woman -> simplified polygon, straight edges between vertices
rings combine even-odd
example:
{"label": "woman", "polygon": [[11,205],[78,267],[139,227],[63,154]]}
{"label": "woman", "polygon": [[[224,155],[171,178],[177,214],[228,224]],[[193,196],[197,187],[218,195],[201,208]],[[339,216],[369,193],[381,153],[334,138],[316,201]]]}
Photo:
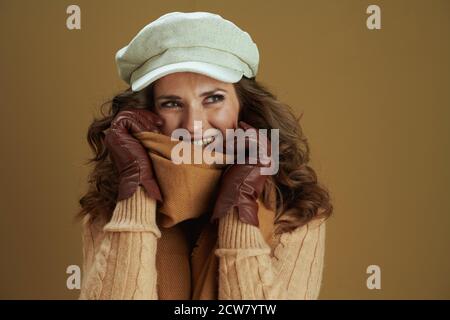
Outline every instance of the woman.
{"label": "woman", "polygon": [[[185,13],[175,12],[163,16],[141,30],[129,45],[119,50],[116,56],[120,77],[132,86],[112,100],[111,107],[90,125],[87,139],[95,153],[95,166],[90,176],[90,189],[80,200],[84,231],[83,236],[84,253],[83,280],[80,299],[317,299],[321,286],[325,238],[325,221],[333,211],[327,191],[319,185],[314,171],[309,165],[309,147],[298,122],[287,105],[282,103],[255,79],[259,61],[257,48],[248,34],[218,15],[203,12]],[[192,134],[191,148],[205,148],[221,136],[227,137],[226,129],[279,129],[279,171],[270,177],[261,174],[262,163],[197,165],[193,164],[177,165],[170,161],[172,148],[179,142],[169,139],[175,130],[183,129]],[[200,124],[208,136],[198,136],[195,126]],[[270,150],[270,146],[258,140],[259,145]]]}

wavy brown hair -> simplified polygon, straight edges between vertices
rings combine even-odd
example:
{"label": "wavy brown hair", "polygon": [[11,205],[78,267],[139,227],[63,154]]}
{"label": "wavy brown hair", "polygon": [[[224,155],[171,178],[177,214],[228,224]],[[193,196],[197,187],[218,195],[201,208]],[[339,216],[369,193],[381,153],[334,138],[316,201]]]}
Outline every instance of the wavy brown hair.
{"label": "wavy brown hair", "polygon": [[[239,82],[234,84],[240,105],[240,113],[239,118],[256,128],[279,129],[279,170],[277,174],[270,177],[264,189],[263,196],[263,201],[266,206],[275,210],[276,233],[288,232],[317,218],[323,218],[328,219],[333,210],[328,190],[318,182],[316,173],[308,164],[310,160],[310,148],[307,140],[302,131],[300,122],[301,117],[296,117],[289,106],[281,102],[259,82],[252,78],[243,77]],[[129,88],[112,99],[102,104],[100,108],[101,116],[93,120],[88,129],[87,140],[94,154],[85,164],[95,164],[88,178],[88,192],[78,200],[81,208],[77,215],[81,218],[89,214],[91,221],[100,218],[109,221],[116,204],[118,181],[118,176],[115,168],[108,155],[108,151],[104,145],[104,131],[108,129],[112,120],[120,110],[126,107],[147,108],[151,110],[153,102],[153,85],[149,85],[146,89],[139,92],[134,92]]]}

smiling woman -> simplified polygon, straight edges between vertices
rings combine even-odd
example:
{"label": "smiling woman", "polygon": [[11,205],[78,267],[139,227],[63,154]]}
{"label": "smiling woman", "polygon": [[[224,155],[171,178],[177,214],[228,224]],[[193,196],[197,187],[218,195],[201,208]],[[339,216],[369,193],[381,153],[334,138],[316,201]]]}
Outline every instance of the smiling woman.
{"label": "smiling woman", "polygon": [[[194,135],[195,130],[194,123],[202,123],[202,130],[214,129],[219,131],[225,136],[225,130],[231,128],[237,128],[239,109],[239,102],[236,92],[232,83],[226,83],[198,73],[188,72],[178,72],[163,77],[155,81],[154,85],[150,85],[147,90],[148,98],[155,112],[165,121],[160,132],[166,135],[170,135],[175,129],[184,128],[190,133],[194,140],[198,140],[202,141],[202,137],[198,137]],[[210,134],[214,136],[213,130],[209,130]]]}
{"label": "smiling woman", "polygon": [[[325,221],[333,211],[327,190],[319,184],[315,172],[309,165],[309,147],[298,120],[286,104],[282,103],[255,79],[260,58],[257,48],[248,34],[218,15],[204,12],[181,13],[175,12],[164,15],[147,26],[125,47],[118,51],[116,58],[120,75],[131,87],[102,106],[103,118],[95,120],[89,128],[88,141],[95,154],[91,160],[95,165],[89,179],[89,191],[81,199],[79,216],[83,218],[84,272],[80,299],[317,299],[321,288],[325,238]],[[178,165],[169,160],[174,143],[169,136],[180,127],[193,134],[192,147],[206,146],[229,129],[279,129],[279,171],[271,176],[260,175],[261,163]],[[196,123],[209,130],[207,135],[196,135]],[[267,142],[258,139],[259,146],[268,148]]]}

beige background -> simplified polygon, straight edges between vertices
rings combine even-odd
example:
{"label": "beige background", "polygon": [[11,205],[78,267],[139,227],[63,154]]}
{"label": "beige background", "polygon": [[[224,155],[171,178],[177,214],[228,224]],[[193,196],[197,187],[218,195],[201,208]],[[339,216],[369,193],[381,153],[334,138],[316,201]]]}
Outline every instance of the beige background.
{"label": "beige background", "polygon": [[[65,25],[67,7],[72,1],[36,1],[0,0],[1,185],[0,222],[0,299],[74,299],[79,291],[66,289],[66,266],[73,264],[81,265],[80,226],[71,221],[78,207],[78,200],[85,190],[89,168],[82,164],[91,155],[85,138],[88,126],[100,104],[126,87],[116,74],[114,54],[147,23],[170,11],[211,11],[222,15],[250,33],[260,49],[261,61],[258,79],[269,86],[280,99],[292,105],[298,114],[304,110],[303,126],[312,148],[312,160],[320,178],[331,190],[335,206],[335,214],[328,225],[325,267],[321,299],[328,299],[450,299],[450,202],[449,198],[450,158],[449,144],[450,130],[450,1],[316,1],[75,1],[82,9],[82,30],[69,31]],[[382,11],[382,30],[371,31],[366,28],[366,9],[369,4],[378,4]],[[372,264],[380,265],[382,272],[382,290],[368,290],[366,286],[366,267]]]}

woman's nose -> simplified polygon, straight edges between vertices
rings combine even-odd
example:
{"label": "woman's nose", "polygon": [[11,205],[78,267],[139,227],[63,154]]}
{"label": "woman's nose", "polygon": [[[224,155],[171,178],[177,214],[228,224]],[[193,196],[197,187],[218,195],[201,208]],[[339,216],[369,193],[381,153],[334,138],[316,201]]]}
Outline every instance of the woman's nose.
{"label": "woman's nose", "polygon": [[189,133],[193,136],[195,132],[199,132],[197,133],[201,135],[201,134],[200,130],[204,130],[206,123],[206,115],[202,107],[189,107],[186,111],[183,121],[183,128],[184,128],[189,131]]}

